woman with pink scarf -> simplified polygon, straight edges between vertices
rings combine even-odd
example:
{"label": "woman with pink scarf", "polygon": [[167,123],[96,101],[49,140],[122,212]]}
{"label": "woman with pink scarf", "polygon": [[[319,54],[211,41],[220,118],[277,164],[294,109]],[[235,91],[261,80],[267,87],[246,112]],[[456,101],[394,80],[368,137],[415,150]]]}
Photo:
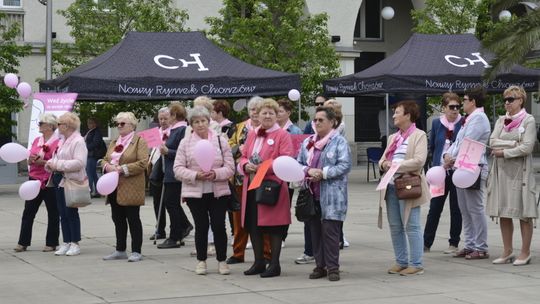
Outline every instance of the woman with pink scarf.
{"label": "woman with pink scarf", "polygon": [[[449,247],[442,252],[446,254],[451,254],[457,251],[460,240],[460,236],[462,228],[462,218],[458,203],[456,188],[452,181],[453,169],[449,168],[446,173],[443,195],[431,199],[429,211],[424,230],[424,251],[429,251],[434,242],[439,222],[447,197],[449,196],[450,214],[450,230]],[[455,140],[461,126],[461,119],[460,110],[462,106],[460,98],[457,94],[448,92],[443,95],[441,103],[443,113],[440,117],[433,120],[429,139],[428,148],[432,156],[432,166],[441,166],[441,155],[447,151],[450,146]]]}
{"label": "woman with pink scarf", "polygon": [[[534,221],[538,216],[536,201],[535,178],[532,162],[532,155],[536,138],[536,125],[534,117],[526,112],[524,108],[526,97],[526,93],[522,87],[516,86],[511,86],[503,93],[505,105],[506,114],[498,119],[490,138],[491,153],[494,158],[488,179],[487,190],[487,200],[486,213],[493,218],[499,218],[504,249],[499,258],[493,260],[493,264],[505,264],[512,263],[515,267],[529,264],[532,258],[530,247],[532,238]],[[518,219],[520,224],[522,243],[519,255],[513,253],[513,219]]]}

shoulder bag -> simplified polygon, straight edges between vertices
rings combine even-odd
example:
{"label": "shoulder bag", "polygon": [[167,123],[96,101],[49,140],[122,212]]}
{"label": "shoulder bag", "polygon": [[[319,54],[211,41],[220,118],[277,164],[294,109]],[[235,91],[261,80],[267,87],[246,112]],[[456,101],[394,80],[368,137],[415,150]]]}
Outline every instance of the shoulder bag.
{"label": "shoulder bag", "polygon": [[404,174],[394,179],[396,193],[397,197],[402,200],[407,199],[415,199],[421,197],[422,194],[421,179],[419,175]]}
{"label": "shoulder bag", "polygon": [[268,179],[262,181],[261,185],[255,190],[255,201],[257,204],[261,204],[265,205],[272,206],[276,205],[279,199],[281,188],[281,183],[273,180]]}
{"label": "shoulder bag", "polygon": [[82,181],[78,181],[70,179],[64,177],[64,193],[66,202],[66,206],[72,208],[78,208],[87,206],[91,204],[91,199],[88,178]]}
{"label": "shoulder bag", "polygon": [[317,205],[310,188],[307,184],[306,187],[301,189],[299,192],[295,207],[295,216],[297,220],[302,222],[306,222],[316,217],[321,215],[321,209],[319,203]]}

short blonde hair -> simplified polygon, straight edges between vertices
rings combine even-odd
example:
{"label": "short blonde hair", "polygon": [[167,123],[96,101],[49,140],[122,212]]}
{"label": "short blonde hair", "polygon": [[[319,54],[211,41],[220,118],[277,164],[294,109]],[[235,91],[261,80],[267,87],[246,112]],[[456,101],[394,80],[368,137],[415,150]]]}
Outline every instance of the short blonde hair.
{"label": "short blonde hair", "polygon": [[57,128],[58,124],[57,118],[54,114],[50,113],[42,113],[39,118],[39,122],[42,122],[51,125],[53,130],[54,130]]}
{"label": "short blonde hair", "polygon": [[59,117],[58,120],[62,120],[67,127],[73,130],[79,130],[81,122],[80,123],[80,118],[74,113],[70,112],[66,112]]}
{"label": "short blonde hair", "polygon": [[509,87],[503,92],[503,96],[506,95],[512,95],[512,96],[521,98],[523,102],[522,101],[521,107],[522,109],[525,105],[525,103],[527,99],[527,95],[523,87],[515,85],[513,85]]}
{"label": "short blonde hair", "polygon": [[121,119],[125,120],[132,125],[134,129],[136,129],[138,122],[138,120],[134,114],[135,113],[129,112],[119,112],[114,119],[116,122]]}
{"label": "short blonde hair", "polygon": [[173,102],[168,107],[170,115],[175,117],[177,121],[185,121],[187,116],[187,114],[186,110],[184,106],[178,102]]}
{"label": "short blonde hair", "polygon": [[205,107],[208,111],[210,114],[213,110],[213,102],[215,101],[207,96],[200,96],[196,98],[195,98],[193,102],[193,106],[195,107],[197,106],[201,106]]}
{"label": "short blonde hair", "polygon": [[328,99],[330,100],[326,100],[323,105],[326,106],[331,107],[335,110],[337,110],[341,111],[342,107],[342,104],[336,100],[334,99]]}
{"label": "short blonde hair", "polygon": [[279,109],[279,106],[277,102],[273,99],[269,98],[264,98],[261,103],[260,102],[257,109],[257,113],[260,113],[263,108],[268,108],[272,109],[277,113]]}

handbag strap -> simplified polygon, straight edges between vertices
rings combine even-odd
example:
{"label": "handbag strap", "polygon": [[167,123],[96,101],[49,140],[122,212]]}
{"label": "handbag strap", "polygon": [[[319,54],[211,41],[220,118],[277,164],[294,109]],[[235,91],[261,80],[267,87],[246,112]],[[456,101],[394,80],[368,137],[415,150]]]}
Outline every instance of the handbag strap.
{"label": "handbag strap", "polygon": [[222,167],[224,167],[224,158],[221,142],[221,135],[218,135],[216,136],[220,150],[220,153],[222,157]]}

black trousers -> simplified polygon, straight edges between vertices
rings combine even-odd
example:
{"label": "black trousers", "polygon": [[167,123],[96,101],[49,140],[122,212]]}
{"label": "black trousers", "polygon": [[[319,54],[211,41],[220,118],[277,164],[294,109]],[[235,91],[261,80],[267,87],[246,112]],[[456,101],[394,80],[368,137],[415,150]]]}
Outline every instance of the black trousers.
{"label": "black trousers", "polygon": [[24,246],[30,246],[31,244],[32,232],[34,220],[42,201],[45,201],[45,205],[47,210],[48,220],[46,236],[46,246],[55,247],[59,245],[59,215],[57,207],[55,189],[51,187],[40,190],[38,195],[34,200],[25,201],[25,206],[22,217],[20,233],[18,244]]}
{"label": "black trousers", "polygon": [[169,215],[170,223],[170,234],[169,238],[178,241],[182,239],[182,234],[191,224],[188,219],[181,205],[180,199],[181,193],[181,183],[163,183],[164,190],[163,201]]}
{"label": "black trousers", "polygon": [[445,181],[445,195],[437,197],[431,199],[430,206],[424,232],[424,246],[430,249],[433,244],[438,226],[441,214],[442,213],[447,196],[449,195],[450,207],[450,234],[449,245],[457,247],[460,241],[460,236],[462,228],[462,219],[460,210],[458,204],[456,189],[452,181],[452,174],[447,174]]}
{"label": "black trousers", "polygon": [[216,259],[219,261],[225,261],[227,256],[227,236],[225,226],[225,216],[227,207],[224,199],[216,199],[213,193],[206,193],[200,198],[187,198],[187,203],[193,216],[195,224],[195,243],[197,254],[197,259],[204,262],[207,258],[208,234],[209,225],[210,225],[214,235],[214,243],[216,250]]}
{"label": "black trousers", "polygon": [[[160,210],[160,205],[161,195],[163,184],[157,185],[150,183],[149,189],[151,194],[153,198],[153,202],[154,212],[156,217],[156,221],[157,221]],[[158,235],[165,236],[166,217],[165,213],[166,207],[164,202],[161,207],[161,216],[158,218],[160,219],[157,226],[157,231],[156,231]]]}
{"label": "black trousers", "polygon": [[140,211],[140,206],[120,206],[117,202],[117,194],[116,191],[109,195],[108,200],[111,206],[112,218],[115,225],[116,243],[116,251],[126,251],[127,244],[126,240],[127,238],[128,224],[132,241],[131,246],[132,252],[142,253],[141,252],[143,233],[142,225],[139,213]]}

